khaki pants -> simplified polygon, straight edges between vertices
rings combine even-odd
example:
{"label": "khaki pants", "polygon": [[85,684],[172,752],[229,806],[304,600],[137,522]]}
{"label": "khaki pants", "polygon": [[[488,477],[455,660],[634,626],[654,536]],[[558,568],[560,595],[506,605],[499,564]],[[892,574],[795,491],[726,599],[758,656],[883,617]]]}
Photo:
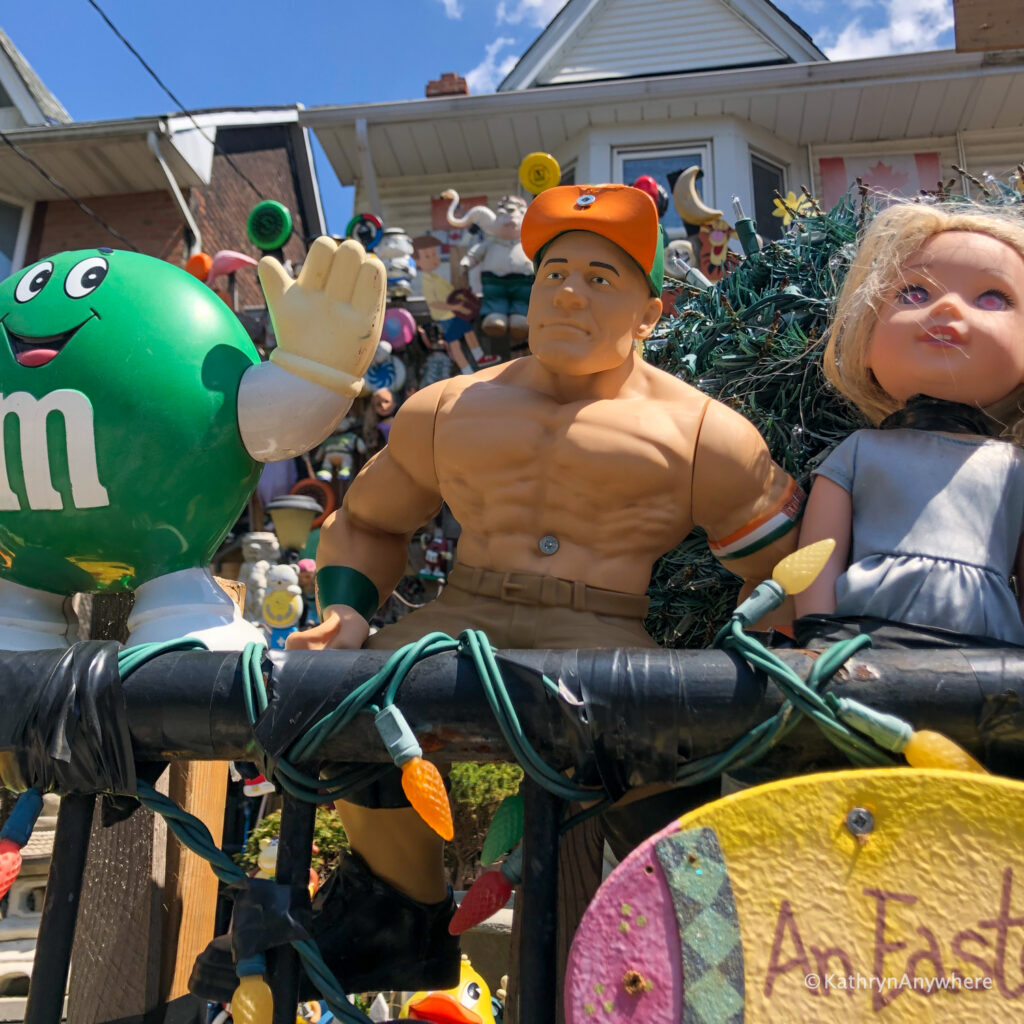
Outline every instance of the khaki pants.
{"label": "khaki pants", "polygon": [[[643,628],[642,619],[648,601],[643,597],[602,590],[534,574],[497,572],[458,566],[438,599],[378,632],[367,641],[365,648],[384,650],[396,649],[437,630],[455,637],[466,628],[484,630],[493,646],[506,649],[649,648],[657,646]],[[634,615],[605,614],[590,607],[632,610]]]}

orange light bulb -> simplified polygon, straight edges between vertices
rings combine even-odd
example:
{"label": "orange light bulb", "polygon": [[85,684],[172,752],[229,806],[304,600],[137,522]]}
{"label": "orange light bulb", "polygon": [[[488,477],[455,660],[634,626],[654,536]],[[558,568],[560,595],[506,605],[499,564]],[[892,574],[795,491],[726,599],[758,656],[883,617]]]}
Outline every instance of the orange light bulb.
{"label": "orange light bulb", "polygon": [[448,796],[440,772],[432,763],[419,757],[412,757],[401,765],[403,791],[413,807],[428,826],[446,841],[452,840],[454,835],[454,826]]}

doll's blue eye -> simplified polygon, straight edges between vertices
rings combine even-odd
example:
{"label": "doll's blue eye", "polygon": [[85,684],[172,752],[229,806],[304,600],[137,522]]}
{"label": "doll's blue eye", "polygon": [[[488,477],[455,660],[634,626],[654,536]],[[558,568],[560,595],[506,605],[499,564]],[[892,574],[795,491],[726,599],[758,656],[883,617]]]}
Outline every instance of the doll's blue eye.
{"label": "doll's blue eye", "polygon": [[982,294],[978,299],[976,304],[978,308],[987,311],[1001,311],[1011,307],[1012,303],[1007,295],[1003,292],[996,289],[992,289]]}
{"label": "doll's blue eye", "polygon": [[904,287],[899,293],[897,299],[898,303],[904,305],[917,305],[926,302],[928,298],[928,292],[923,286],[917,285]]}

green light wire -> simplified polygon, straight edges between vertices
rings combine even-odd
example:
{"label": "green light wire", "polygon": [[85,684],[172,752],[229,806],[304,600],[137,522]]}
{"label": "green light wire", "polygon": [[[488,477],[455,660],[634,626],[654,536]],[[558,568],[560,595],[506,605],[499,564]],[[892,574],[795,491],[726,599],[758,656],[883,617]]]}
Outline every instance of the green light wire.
{"label": "green light wire", "polygon": [[[273,777],[285,791],[299,799],[320,803],[331,802],[352,790],[353,771],[349,768],[326,780],[303,771],[296,764],[311,761],[326,742],[345,728],[358,714],[393,705],[403,684],[416,664],[430,657],[452,651],[471,659],[500,730],[517,760],[538,784],[564,800],[588,802],[601,799],[605,795],[603,789],[579,786],[545,763],[527,740],[486,635],[480,631],[466,630],[457,639],[440,632],[431,633],[391,654],[381,668],[305,731],[275,763]],[[267,705],[266,689],[261,670],[262,648],[251,644],[242,654],[244,704],[250,725],[255,726],[258,716]],[[558,695],[557,685],[544,675],[541,682],[550,693]]]}
{"label": "green light wire", "polygon": [[[457,640],[444,633],[432,633],[390,655],[380,669],[304,732],[273,765],[272,778],[283,790],[298,799],[315,803],[331,802],[377,771],[377,766],[348,768],[325,780],[297,768],[296,764],[312,760],[321,746],[346,727],[359,714],[395,704],[401,687],[416,664],[428,657],[452,651],[471,660],[499,729],[515,758],[536,783],[564,801],[592,804],[561,823],[560,834],[607,808],[612,800],[602,788],[579,786],[548,765],[527,740],[491,645],[483,631],[465,630]],[[852,654],[870,645],[870,637],[860,636],[833,645],[815,660],[806,681],[760,642],[744,632],[741,620],[734,618],[716,636],[715,645],[735,652],[778,684],[786,698],[776,715],[754,727],[725,751],[685,764],[677,772],[677,784],[691,786],[756,762],[796,726],[806,716],[857,765],[891,765],[899,761],[836,718],[832,708],[819,692]],[[207,859],[218,878],[230,885],[247,885],[247,876],[214,843],[204,824],[141,781],[137,785],[140,800],[167,820],[168,826],[187,847]],[[293,942],[309,974],[342,1024],[369,1024],[369,1019],[349,1004],[336,980],[323,962],[314,942]],[[263,646],[251,643],[240,653],[246,718],[253,728],[270,703],[262,670]],[[151,659],[168,652],[205,649],[201,642],[187,638],[167,643],[142,645],[123,650],[117,659],[123,679]],[[541,674],[542,686],[558,698],[558,684]]]}
{"label": "green light wire", "polygon": [[[230,886],[245,887],[249,882],[248,875],[217,846],[205,824],[142,780],[137,780],[137,794],[140,801],[151,811],[162,816],[173,833],[188,849],[207,860],[218,879]],[[334,1016],[344,1024],[372,1024],[370,1019],[348,1001],[347,995],[325,963],[314,941],[296,940],[291,943],[296,950],[307,973],[320,992]],[[184,638],[168,642],[145,644],[123,649],[117,657],[122,682],[143,664],[165,653],[188,650],[206,650],[205,644],[192,638]],[[253,644],[242,651],[242,661],[250,676],[254,669],[262,684],[260,668],[263,647]],[[254,696],[263,710],[267,705],[265,686],[254,686],[252,694],[246,693],[247,706]]]}

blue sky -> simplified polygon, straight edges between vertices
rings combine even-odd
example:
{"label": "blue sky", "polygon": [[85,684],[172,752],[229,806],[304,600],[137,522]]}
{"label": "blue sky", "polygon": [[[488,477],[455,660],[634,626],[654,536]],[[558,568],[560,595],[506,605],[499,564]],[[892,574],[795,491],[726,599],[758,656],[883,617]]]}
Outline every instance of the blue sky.
{"label": "blue sky", "polygon": [[[300,0],[287,15],[280,0],[179,5],[159,0],[96,0],[110,18],[185,105],[194,108],[302,103],[309,106],[422,98],[426,83],[448,70],[463,73],[474,93],[490,92],[556,13],[565,0],[342,0]],[[76,121],[171,113],[175,107],[86,0],[35,0],[31,3],[6,3],[0,11],[0,25]],[[953,0],[774,0],[834,60],[953,47]],[[341,189],[323,155],[318,152],[318,170],[329,230],[340,234],[352,212],[351,189]]]}

